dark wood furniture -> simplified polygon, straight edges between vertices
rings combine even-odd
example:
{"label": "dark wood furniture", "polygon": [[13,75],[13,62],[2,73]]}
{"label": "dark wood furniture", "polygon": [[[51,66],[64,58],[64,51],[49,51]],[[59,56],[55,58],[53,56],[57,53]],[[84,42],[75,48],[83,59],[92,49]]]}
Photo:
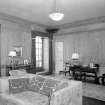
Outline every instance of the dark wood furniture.
{"label": "dark wood furniture", "polygon": [[70,67],[70,69],[72,72],[74,79],[77,79],[79,77],[81,80],[84,76],[85,81],[86,79],[86,77],[92,77],[96,80],[94,81],[97,82],[98,75],[97,75],[99,70],[100,69],[96,67],[90,68],[89,66],[85,67],[84,67],[80,65],[77,65]]}
{"label": "dark wood furniture", "polygon": [[65,65],[65,66],[64,70],[60,71],[59,70],[59,74],[64,74],[66,77],[66,75],[68,72],[70,76],[71,75],[70,72],[70,63],[66,62]]}
{"label": "dark wood furniture", "polygon": [[6,72],[7,76],[9,76],[9,71],[11,70],[24,69],[28,72],[26,73],[32,73],[33,69],[34,69],[34,65],[32,64],[20,64],[16,65],[12,66],[14,65],[6,65],[7,74]]}
{"label": "dark wood furniture", "polygon": [[100,76],[97,78],[98,84],[100,84],[105,85],[105,74],[102,74],[102,76]]}

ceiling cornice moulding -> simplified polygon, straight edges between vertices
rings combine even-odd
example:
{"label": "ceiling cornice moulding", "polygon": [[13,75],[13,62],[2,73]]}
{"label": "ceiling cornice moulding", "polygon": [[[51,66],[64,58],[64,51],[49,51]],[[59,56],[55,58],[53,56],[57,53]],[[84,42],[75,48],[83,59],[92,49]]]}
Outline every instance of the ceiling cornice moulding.
{"label": "ceiling cornice moulding", "polygon": [[41,27],[45,29],[59,29],[57,28],[61,29],[74,28],[82,26],[85,26],[98,23],[105,23],[105,16],[96,17],[88,19],[77,21],[75,21],[71,23],[66,23],[58,25],[53,25],[53,26],[42,24],[35,22],[34,22],[24,19],[14,16],[9,15],[4,13],[0,13],[0,19],[2,20],[6,20],[14,23],[30,26],[31,25],[35,25]]}
{"label": "ceiling cornice moulding", "polygon": [[82,33],[84,33],[89,32],[87,33],[92,32],[96,32],[105,31],[105,28],[97,28],[99,29],[94,29],[86,30],[82,31],[84,30],[77,31],[73,31],[69,32],[61,33],[56,34],[56,36],[61,36],[70,35],[74,35],[72,34],[76,35]]}
{"label": "ceiling cornice moulding", "polygon": [[101,23],[105,23],[105,16],[100,16],[102,17],[96,17],[84,20],[76,21],[71,23],[67,23],[59,25],[52,26],[52,29],[54,27],[58,28],[59,26],[60,29],[73,28],[77,27],[84,26],[92,24]]}
{"label": "ceiling cornice moulding", "polygon": [[49,26],[42,24],[34,22],[24,19],[14,16],[9,15],[4,13],[0,13],[0,19],[3,20],[9,21],[17,24],[27,25],[27,26],[31,25],[35,25],[45,28],[49,27]]}

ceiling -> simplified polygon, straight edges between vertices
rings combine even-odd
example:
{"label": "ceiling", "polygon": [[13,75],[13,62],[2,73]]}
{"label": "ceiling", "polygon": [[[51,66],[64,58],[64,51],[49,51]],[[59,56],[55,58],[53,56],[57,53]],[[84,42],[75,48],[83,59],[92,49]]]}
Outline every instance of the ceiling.
{"label": "ceiling", "polygon": [[48,16],[51,11],[53,10],[53,6],[54,0],[0,0],[0,13],[3,13],[20,18],[30,21],[34,23],[36,23],[49,26],[53,26],[65,24],[72,23],[72,22],[84,20],[93,18],[98,17],[105,16],[105,0],[57,0],[57,8],[65,15],[64,19],[58,22],[55,22],[51,20]]}

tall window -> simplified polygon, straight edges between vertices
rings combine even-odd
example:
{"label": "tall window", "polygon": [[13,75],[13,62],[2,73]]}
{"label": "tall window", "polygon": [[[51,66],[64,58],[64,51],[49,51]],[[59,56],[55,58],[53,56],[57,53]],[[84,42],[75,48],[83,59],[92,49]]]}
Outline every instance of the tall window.
{"label": "tall window", "polygon": [[42,37],[38,36],[36,36],[35,41],[36,53],[36,67],[42,67]]}
{"label": "tall window", "polygon": [[34,70],[33,68],[32,73],[34,73],[42,71],[49,71],[49,60],[50,62],[49,57],[49,42],[50,42],[49,38],[49,34],[44,33],[40,32],[32,32],[32,50],[31,48],[32,51],[31,52],[32,56],[31,54],[32,59],[32,63],[34,67]]}

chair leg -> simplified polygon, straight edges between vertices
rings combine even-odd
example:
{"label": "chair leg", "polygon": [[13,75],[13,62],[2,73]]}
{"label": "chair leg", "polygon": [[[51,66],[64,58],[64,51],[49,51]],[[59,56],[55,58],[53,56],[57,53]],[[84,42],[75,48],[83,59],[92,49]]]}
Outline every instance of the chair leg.
{"label": "chair leg", "polygon": [[101,82],[102,80],[102,85],[105,85],[105,77],[102,77]]}
{"label": "chair leg", "polygon": [[66,72],[64,73],[65,75],[66,77]]}
{"label": "chair leg", "polygon": [[84,80],[86,83],[86,72],[84,75]]}
{"label": "chair leg", "polygon": [[69,76],[71,76],[70,70],[69,72]]}
{"label": "chair leg", "polygon": [[99,77],[95,78],[95,83],[98,84],[99,84],[99,78],[97,78]]}

